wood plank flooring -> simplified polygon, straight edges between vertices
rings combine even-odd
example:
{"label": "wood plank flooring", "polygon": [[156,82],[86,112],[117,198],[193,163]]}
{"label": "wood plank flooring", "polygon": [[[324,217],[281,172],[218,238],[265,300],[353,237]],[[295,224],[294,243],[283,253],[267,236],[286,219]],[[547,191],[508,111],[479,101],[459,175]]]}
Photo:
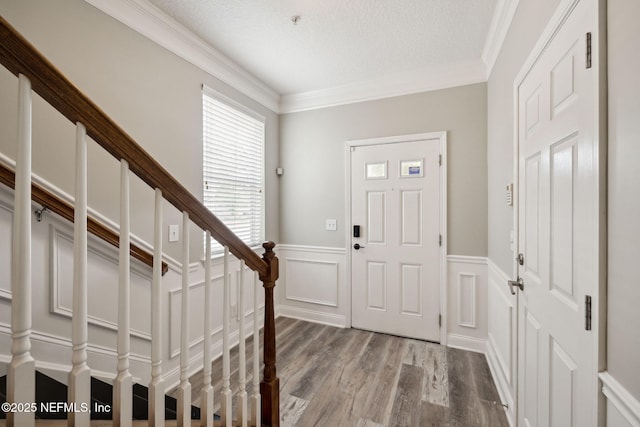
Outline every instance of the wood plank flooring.
{"label": "wood plank flooring", "polygon": [[[354,329],[343,329],[281,317],[276,320],[277,342],[277,364],[281,390],[281,412],[282,426],[321,426],[350,427],[411,426],[492,427],[509,426],[503,408],[495,403],[499,398],[484,355],[450,348],[426,342]],[[218,411],[222,368],[220,359],[213,362],[213,381]],[[232,352],[232,382],[234,394],[238,390],[237,347]],[[193,390],[194,404],[198,405],[202,379],[201,373],[191,378]],[[247,365],[251,367],[250,344],[247,343]],[[250,370],[247,383],[251,382]]]}

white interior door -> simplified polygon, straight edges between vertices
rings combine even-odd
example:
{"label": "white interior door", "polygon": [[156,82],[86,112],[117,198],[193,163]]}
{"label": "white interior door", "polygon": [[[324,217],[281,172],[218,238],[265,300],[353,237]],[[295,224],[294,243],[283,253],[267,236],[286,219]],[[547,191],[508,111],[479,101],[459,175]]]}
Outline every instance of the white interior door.
{"label": "white interior door", "polygon": [[591,426],[597,423],[593,408],[597,407],[596,352],[596,333],[585,329],[586,296],[597,298],[599,282],[598,192],[597,129],[595,125],[598,120],[597,91],[598,65],[594,62],[588,70],[586,62],[586,34],[595,30],[594,1],[581,0],[544,49],[518,88],[519,198],[518,249],[524,256],[524,264],[518,268],[525,287],[519,294],[519,327],[518,426]]}
{"label": "white interior door", "polygon": [[351,147],[351,201],[352,225],[359,226],[359,237],[354,237],[353,226],[351,242],[352,278],[352,326],[364,329],[439,342],[440,338],[439,316],[440,312],[440,174],[439,169],[440,139],[358,146]]}

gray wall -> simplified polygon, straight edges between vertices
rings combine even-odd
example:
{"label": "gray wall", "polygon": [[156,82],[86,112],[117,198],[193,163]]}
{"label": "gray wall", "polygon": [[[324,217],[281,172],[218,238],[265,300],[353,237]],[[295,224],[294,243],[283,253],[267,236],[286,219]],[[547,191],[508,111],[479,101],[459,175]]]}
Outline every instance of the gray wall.
{"label": "gray wall", "polygon": [[608,306],[607,369],[635,398],[640,400],[640,335],[637,328],[640,323],[640,311],[637,307],[640,300],[640,286],[635,266],[640,256],[640,175],[638,168],[640,157],[640,88],[638,81],[640,41],[640,27],[637,22],[640,12],[640,2],[624,0],[608,0],[608,82],[609,97],[608,186]]}
{"label": "gray wall", "polygon": [[559,3],[559,0],[520,0],[516,13],[500,53],[488,81],[487,99],[488,111],[488,237],[488,257],[507,274],[512,274],[513,253],[510,247],[510,234],[513,229],[513,208],[505,204],[505,186],[514,181],[513,174],[513,82],[530,52]]}
{"label": "gray wall", "polygon": [[[345,140],[391,136],[448,130],[448,248],[451,255],[487,256],[486,131],[486,83],[455,88],[283,115],[280,122],[281,136],[281,163],[285,170],[281,183],[281,238],[283,243],[319,246],[345,247],[344,219],[345,211]],[[338,220],[338,232],[324,230],[325,222],[330,217]]]}
{"label": "gray wall", "polygon": [[[0,13],[78,87],[92,99],[198,198],[202,198],[201,87],[203,83],[238,101],[266,117],[266,171],[273,171],[278,161],[278,116],[215,78],[171,53],[81,0],[31,0],[11,1],[1,0]],[[69,193],[73,194],[74,127],[37,98],[34,107],[34,172]],[[89,157],[89,200],[90,206],[116,222],[118,218],[119,167],[116,161],[95,144],[90,144]],[[15,160],[17,79],[0,66],[0,151]],[[152,242],[153,191],[140,182],[132,180],[132,232]],[[274,173],[267,173],[266,190],[266,226],[268,239],[279,240],[279,187]],[[202,251],[202,235],[192,226],[191,238],[192,260],[199,259]],[[166,208],[165,224],[181,224],[181,216],[174,208]],[[181,243],[166,244],[166,253],[179,259]]]}

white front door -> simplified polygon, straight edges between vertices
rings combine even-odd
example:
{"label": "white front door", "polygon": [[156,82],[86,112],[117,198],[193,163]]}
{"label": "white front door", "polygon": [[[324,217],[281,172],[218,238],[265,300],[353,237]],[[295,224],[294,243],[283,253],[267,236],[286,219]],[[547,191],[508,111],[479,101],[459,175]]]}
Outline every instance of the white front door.
{"label": "white front door", "polygon": [[[440,252],[440,171],[439,160],[441,139],[351,146],[351,237],[352,283],[352,325],[358,328],[439,342],[440,286],[441,271]],[[359,237],[355,237],[358,233],[353,226],[359,227]]]}
{"label": "white front door", "polygon": [[[524,262],[518,269],[525,288],[519,294],[519,331],[518,426],[594,426],[598,422],[594,412],[597,405],[597,333],[586,328],[586,298],[597,299],[599,286],[599,189],[598,146],[597,126],[598,120],[597,90],[598,66],[595,54],[590,69],[586,65],[587,33],[595,31],[595,1],[581,0],[546,46],[518,87],[518,142],[519,160],[518,251],[523,254]],[[591,327],[597,328],[595,316]]]}

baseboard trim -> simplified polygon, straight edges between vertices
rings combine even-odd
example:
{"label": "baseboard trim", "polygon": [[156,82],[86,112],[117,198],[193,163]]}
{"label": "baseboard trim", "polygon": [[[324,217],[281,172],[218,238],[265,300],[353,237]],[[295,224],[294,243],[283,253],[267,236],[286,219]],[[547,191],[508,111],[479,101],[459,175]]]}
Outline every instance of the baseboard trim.
{"label": "baseboard trim", "polygon": [[495,350],[491,339],[487,339],[486,344],[486,351],[485,356],[493,379],[502,403],[508,405],[506,412],[508,422],[511,427],[515,426],[515,403],[509,387],[506,383],[503,376],[498,374],[500,370],[499,364]]}
{"label": "baseboard trim", "polygon": [[606,398],[631,425],[636,427],[640,426],[640,401],[638,400],[621,384],[607,371],[598,374],[603,385],[602,390]]}
{"label": "baseboard trim", "polygon": [[336,314],[328,313],[312,310],[298,308],[289,306],[279,305],[278,310],[278,316],[294,318],[300,320],[332,326],[344,328],[347,327],[347,324],[345,316]]}
{"label": "baseboard trim", "polygon": [[486,339],[472,337],[455,334],[447,334],[447,346],[450,347],[485,354],[486,350]]}

